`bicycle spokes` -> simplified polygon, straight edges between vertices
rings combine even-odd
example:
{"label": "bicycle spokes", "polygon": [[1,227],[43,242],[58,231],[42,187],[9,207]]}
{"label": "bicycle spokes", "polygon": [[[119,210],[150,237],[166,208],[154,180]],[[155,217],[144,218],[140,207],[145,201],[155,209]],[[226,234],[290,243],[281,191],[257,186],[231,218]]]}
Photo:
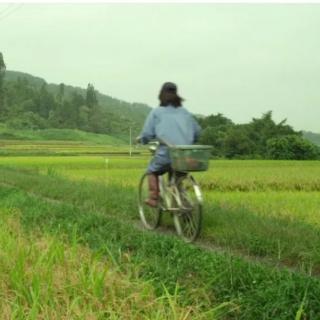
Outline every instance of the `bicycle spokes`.
{"label": "bicycle spokes", "polygon": [[157,228],[160,222],[161,215],[161,211],[160,206],[153,208],[146,204],[145,201],[149,197],[148,176],[146,173],[141,179],[139,187],[139,194],[138,198],[139,202],[139,211],[140,217],[144,225],[147,229],[152,229],[150,230]]}
{"label": "bicycle spokes", "polygon": [[202,214],[201,198],[199,196],[200,190],[193,177],[187,175],[183,180],[179,182],[178,188],[181,202],[179,214],[175,215],[174,219],[176,227],[178,233],[185,241],[190,242],[195,240],[199,234],[201,226]]}
{"label": "bicycle spokes", "polygon": [[139,211],[141,219],[145,227],[149,229],[154,229],[159,225],[162,211],[168,211],[172,213],[176,230],[179,235],[187,242],[192,242],[198,237],[201,228],[202,214],[202,197],[200,189],[193,177],[189,175],[186,175],[178,178],[177,180],[169,178],[167,182],[162,176],[159,180],[160,188],[160,193],[159,206],[156,208],[152,208],[146,205],[144,201],[148,196],[147,174],[145,174],[140,181],[139,192]]}

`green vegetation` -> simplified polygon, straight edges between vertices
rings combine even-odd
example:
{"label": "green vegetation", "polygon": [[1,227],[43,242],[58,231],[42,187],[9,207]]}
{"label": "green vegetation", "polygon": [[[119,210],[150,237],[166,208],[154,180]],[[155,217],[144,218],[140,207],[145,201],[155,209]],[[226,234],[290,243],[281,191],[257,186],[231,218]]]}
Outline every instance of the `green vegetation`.
{"label": "green vegetation", "polygon": [[[138,103],[129,103],[109,96],[101,93],[99,91],[95,91],[96,97],[98,101],[105,110],[110,113],[118,117],[118,120],[125,119],[130,119],[134,121],[137,125],[141,127],[143,121],[146,116],[150,111],[150,107],[144,104]],[[73,94],[76,93],[86,98],[86,89],[81,88],[65,84],[60,84],[60,85],[48,83],[43,79],[36,77],[32,75],[20,72],[12,71],[7,71],[5,76],[6,82],[16,82],[20,79],[26,79],[31,86],[40,89],[45,83],[47,86],[47,90],[56,97],[63,87],[64,96],[68,98],[72,97]]]}
{"label": "green vegetation", "polygon": [[[313,273],[320,274],[320,254],[316,244],[320,241],[318,230],[315,226],[319,225],[320,184],[319,177],[320,167],[319,162],[263,161],[212,161],[210,172],[195,175],[206,195],[203,239],[213,245],[221,246],[253,256],[265,257],[278,264],[278,262],[304,270],[310,268]],[[97,209],[105,212],[106,207],[119,208],[118,215],[125,219],[137,220],[136,200],[137,184],[147,164],[147,159],[135,158],[129,159],[116,157],[108,158],[100,157],[9,157],[1,160],[0,164],[14,168],[27,169],[31,171],[17,173],[13,170],[0,170],[2,181],[46,197],[60,198],[60,192],[67,194],[71,203],[78,206],[85,199],[85,210]],[[51,177],[57,178],[63,176],[78,182],[78,188],[82,190],[81,196],[70,181],[64,190],[61,183],[57,187]],[[164,223],[170,228],[172,224],[167,218]],[[37,172],[44,176],[30,177]],[[302,239],[296,234],[305,234]],[[117,203],[117,199],[121,199],[121,203]]]}
{"label": "green vegetation", "polygon": [[246,124],[235,124],[229,119],[220,114],[199,118],[199,122],[204,130],[199,141],[204,144],[212,145],[213,149],[213,156],[220,158],[261,159],[286,159],[291,160],[320,159],[320,148],[304,138],[301,132],[297,132],[290,126],[284,120],[277,124],[272,118],[272,112],[270,111],[261,116],[259,119],[253,118],[251,122]]}
{"label": "green vegetation", "polygon": [[53,128],[62,129],[77,129],[102,134],[115,135],[126,140],[131,126],[134,135],[138,135],[140,129],[146,116],[151,108],[142,104],[134,103],[130,104],[99,93],[95,89],[93,85],[89,83],[86,90],[69,86],[62,83],[60,85],[48,84],[42,79],[23,73],[11,71],[6,72],[6,68],[2,54],[0,56],[0,121],[6,123],[9,128],[19,130],[33,130]]}
{"label": "green vegetation", "polygon": [[[242,192],[289,191],[320,191],[320,165],[319,161],[284,161],[262,160],[257,161],[253,160],[212,160],[208,172],[194,174],[197,179],[205,191],[232,192]],[[14,167],[35,169],[44,174],[48,168],[53,170],[58,174],[76,180],[88,179],[115,184],[121,186],[136,187],[138,180],[148,164],[149,157],[136,157],[128,158],[116,156],[111,157],[103,155],[99,156],[59,157],[35,157],[31,156],[25,157],[4,157],[0,158],[0,165]]]}
{"label": "green vegetation", "polygon": [[[128,142],[129,127],[131,128],[133,137],[139,134],[145,119],[151,108],[142,104],[124,102],[99,93],[90,82],[86,89],[69,86],[62,83],[58,85],[48,84],[44,80],[27,74],[10,71],[6,71],[5,63],[1,54],[0,59],[0,122],[4,123],[11,131],[0,133],[0,138],[7,139],[20,138],[23,131],[36,130],[26,135],[37,136],[39,130],[43,130],[41,136],[46,137],[46,129],[74,129],[113,136]],[[203,130],[199,143],[212,145],[214,158],[247,159],[291,159],[295,160],[320,159],[320,147],[316,145],[318,138],[306,133],[305,139],[302,132],[297,132],[284,120],[279,123],[274,123],[271,110],[258,118],[254,118],[248,124],[234,124],[231,120],[220,114],[205,117],[197,116]],[[70,131],[62,131],[60,135],[57,130],[50,136],[57,136],[62,137],[54,140],[70,139]]]}
{"label": "green vegetation", "polygon": [[196,306],[182,307],[177,291],[174,296],[167,293],[162,297],[157,298],[151,284],[138,278],[139,266],[129,263],[131,258],[128,253],[122,256],[122,260],[127,262],[121,266],[111,259],[105,258],[100,254],[95,254],[86,246],[80,244],[76,227],[73,231],[69,244],[65,240],[62,234],[54,235],[38,231],[27,232],[22,228],[19,215],[24,213],[16,209],[0,210],[0,241],[2,261],[0,271],[1,290],[0,295],[0,310],[3,319],[141,319],[142,313],[144,319],[192,319],[204,319],[203,315],[196,310]]}
{"label": "green vegetation", "polygon": [[4,113],[5,111],[5,101],[4,99],[5,95],[4,82],[4,78],[5,74],[6,66],[4,62],[3,56],[1,52],[0,53],[0,115]]}
{"label": "green vegetation", "polygon": [[[142,124],[143,118],[138,123],[135,117],[127,118],[111,111],[102,104],[98,99],[98,95],[93,87],[90,83],[85,93],[79,93],[76,89],[68,95],[65,91],[65,86],[61,84],[57,93],[50,92],[46,83],[39,88],[32,85],[27,78],[18,78],[16,82],[5,81],[4,91],[5,93],[5,104],[3,112],[0,114],[0,118],[10,128],[19,130],[28,129],[34,130],[51,128],[64,129],[77,129],[102,134],[114,135],[127,138],[129,127],[140,128]],[[111,110],[117,109],[122,107],[122,102],[113,102]],[[122,108],[122,111],[129,116],[126,112],[126,108]]]}
{"label": "green vegetation", "polygon": [[[163,283],[172,296],[178,291],[180,307],[191,305],[199,311],[194,314],[205,319],[212,319],[219,316],[231,319],[293,319],[302,309],[302,315],[315,320],[320,311],[318,301],[320,290],[320,282],[315,278],[263,266],[261,263],[246,262],[239,258],[225,254],[211,253],[186,244],[173,237],[160,235],[153,232],[143,232],[120,218],[130,211],[132,204],[126,200],[132,197],[129,193],[124,200],[119,188],[108,189],[108,207],[104,207],[104,212],[97,210],[91,211],[85,203],[94,199],[97,186],[76,185],[52,176],[34,177],[45,191],[60,202],[40,198],[38,192],[28,195],[14,188],[1,187],[1,207],[21,211],[21,222],[25,229],[32,231],[36,228],[40,232],[55,234],[65,234],[71,243],[76,230],[80,243],[87,245],[100,255],[108,257],[122,270],[128,270],[128,263],[138,266],[138,277],[143,281],[149,281],[158,296],[163,296],[166,292],[163,288]],[[72,193],[77,193],[78,199],[77,204],[70,203]],[[26,184],[30,188],[34,180]],[[40,181],[47,181],[47,187]],[[86,188],[90,188],[91,192],[87,193]]]}
{"label": "green vegetation", "polygon": [[[204,192],[204,222],[200,241],[194,245],[187,245],[172,234],[172,217],[164,214],[160,232],[148,232],[140,227],[137,209],[137,188],[139,180],[147,165],[146,147],[134,146],[131,158],[119,155],[129,153],[128,138],[129,127],[134,127],[133,136],[138,133],[150,108],[144,105],[126,103],[98,93],[90,82],[86,90],[65,85],[48,84],[42,79],[16,72],[7,72],[3,57],[0,53],[0,165],[0,241],[2,262],[0,266],[0,310],[5,319],[69,318],[80,319],[269,319],[320,319],[320,271],[320,178],[320,154],[316,136],[296,131],[284,121],[275,124],[271,111],[248,123],[239,125],[220,114],[198,118],[203,130],[200,143],[213,145],[213,158],[209,172],[194,174]],[[260,160],[222,160],[223,158]]]}
{"label": "green vegetation", "polygon": [[175,309],[181,316],[189,313],[189,319],[289,319],[298,318],[317,319],[320,312],[318,301],[320,290],[319,212],[320,204],[320,161],[228,160],[212,160],[209,172],[194,174],[204,190],[204,224],[201,238],[197,245],[187,245],[173,235],[172,218],[168,215],[163,216],[161,232],[147,232],[140,227],[137,209],[137,184],[149,160],[146,156],[125,157],[104,155],[94,156],[36,156],[20,156],[30,147],[51,148],[59,152],[78,148],[85,152],[96,149],[98,145],[92,145],[44,141],[40,143],[29,141],[11,141],[10,148],[15,149],[19,157],[0,157],[0,211],[12,214],[17,211],[24,231],[42,239],[42,235],[62,239],[67,247],[72,247],[75,231],[81,247],[87,247],[91,254],[98,256],[124,275],[128,285],[138,296],[142,287],[162,300],[160,320],[172,317],[169,300],[175,301]]}
{"label": "green vegetation", "polygon": [[[61,130],[51,129],[47,129],[36,133],[25,130],[24,132],[29,139],[43,139],[44,137],[59,138],[60,131],[65,131],[71,140],[21,140],[0,140],[0,156],[48,156],[67,155],[65,156],[86,155],[99,155],[103,156],[118,155],[129,155],[131,149],[131,155],[133,156],[146,154],[147,150],[145,147],[132,147],[113,137],[105,135],[100,135],[72,130],[66,129]],[[108,140],[110,144],[105,144]]]}
{"label": "green vegetation", "polygon": [[300,160],[317,159],[320,155],[319,151],[320,149],[312,143],[305,139],[299,136],[290,135],[280,137],[267,140],[267,151],[271,159],[293,159]]}
{"label": "green vegetation", "polygon": [[308,132],[304,131],[303,134],[305,138],[317,145],[320,146],[320,134],[318,133]]}
{"label": "green vegetation", "polygon": [[110,135],[102,134],[97,134],[83,131],[75,129],[37,129],[39,130],[21,129],[21,130],[9,128],[3,125],[0,125],[0,140],[12,140],[11,142],[13,145],[23,141],[20,140],[28,140],[35,141],[32,143],[37,143],[40,141],[50,141],[63,143],[65,141],[77,141],[82,143],[80,144],[93,144],[116,145],[121,145],[129,143]]}

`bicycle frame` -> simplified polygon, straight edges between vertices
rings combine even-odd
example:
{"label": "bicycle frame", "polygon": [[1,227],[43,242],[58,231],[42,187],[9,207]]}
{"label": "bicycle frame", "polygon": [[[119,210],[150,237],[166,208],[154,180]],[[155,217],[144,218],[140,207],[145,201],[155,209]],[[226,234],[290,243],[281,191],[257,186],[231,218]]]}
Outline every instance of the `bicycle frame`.
{"label": "bicycle frame", "polygon": [[[169,175],[169,182],[167,185],[163,176],[159,176],[160,195],[165,205],[166,206],[161,209],[168,211],[174,212],[176,211],[180,211],[180,209],[182,205],[181,197],[180,196],[180,192],[176,184],[176,173],[175,172],[166,174]],[[176,203],[176,207],[173,207],[173,203]]]}
{"label": "bicycle frame", "polygon": [[[200,187],[192,175],[187,172],[178,172],[169,168],[169,171],[159,176],[159,185],[160,197],[158,205],[156,208],[151,208],[145,203],[145,199],[143,191],[148,173],[145,173],[141,178],[139,186],[139,211],[140,217],[145,227],[150,230],[154,230],[159,226],[161,219],[161,213],[165,211],[172,213],[175,228],[179,236],[186,242],[192,242],[197,238],[201,230],[202,212],[202,195]],[[155,153],[160,142],[154,144],[149,148],[152,153]]]}
{"label": "bicycle frame", "polygon": [[[176,211],[180,211],[182,206],[182,202],[179,189],[177,185],[177,175],[176,171],[172,170],[172,171],[165,174],[169,176],[169,181],[166,185],[163,175],[159,176],[159,185],[160,195],[165,205],[162,209],[166,211],[174,212]],[[152,154],[155,154],[161,143],[167,146],[171,146],[170,144],[160,139],[155,140],[149,143],[149,149]],[[199,187],[195,191],[202,200],[202,195]],[[184,179],[188,177],[189,173],[185,172],[183,177],[179,177]],[[172,207],[173,200],[176,204],[176,207]]]}

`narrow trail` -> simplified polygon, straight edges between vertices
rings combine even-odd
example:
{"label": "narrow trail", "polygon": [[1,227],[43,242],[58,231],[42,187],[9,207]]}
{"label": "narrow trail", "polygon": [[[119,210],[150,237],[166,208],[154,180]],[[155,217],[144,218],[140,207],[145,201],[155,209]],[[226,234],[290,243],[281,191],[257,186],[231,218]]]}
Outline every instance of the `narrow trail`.
{"label": "narrow trail", "polygon": [[[285,271],[315,278],[320,279],[320,273],[306,273],[297,266],[290,266],[280,261],[275,261],[275,259],[268,257],[261,257],[245,254],[239,250],[231,248],[227,248],[202,239],[200,234],[200,238],[195,242],[190,244],[185,244],[216,254],[227,256],[231,259],[240,259],[248,263],[260,265],[279,270],[280,271]],[[7,188],[14,188],[24,192],[30,197],[55,205],[60,205],[65,204],[74,206],[81,210],[81,206],[76,206],[71,203],[43,196],[24,189],[19,188],[13,184],[0,182],[0,186]],[[147,230],[143,225],[141,221],[137,219],[132,223],[136,230],[143,232],[158,233],[167,236],[179,238],[175,231],[174,227],[171,228],[161,225],[155,230]],[[112,215],[112,218],[123,224],[129,222],[120,218],[116,215]],[[97,210],[97,212],[107,217],[104,212]]]}
{"label": "narrow trail", "polygon": [[[236,249],[223,247],[207,241],[205,239],[201,239],[201,234],[199,239],[193,243],[187,244],[206,251],[221,255],[227,256],[231,259],[240,259],[244,261],[249,263],[261,265],[281,271],[286,271],[292,273],[297,273],[305,276],[309,276],[315,278],[320,279],[320,274],[316,273],[308,274],[304,272],[297,266],[289,266],[284,263],[273,259],[269,257],[260,257],[251,255],[247,255],[240,251]],[[174,229],[161,226],[154,230],[147,230],[140,221],[135,221],[134,226],[138,229],[145,232],[154,232],[165,235],[178,237]]]}

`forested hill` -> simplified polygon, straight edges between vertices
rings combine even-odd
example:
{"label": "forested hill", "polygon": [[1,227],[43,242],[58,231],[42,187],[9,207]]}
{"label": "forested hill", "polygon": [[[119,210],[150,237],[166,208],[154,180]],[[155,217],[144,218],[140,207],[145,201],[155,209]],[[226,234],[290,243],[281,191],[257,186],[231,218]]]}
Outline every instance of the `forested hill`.
{"label": "forested hill", "polygon": [[[64,84],[48,84],[44,79],[25,73],[7,70],[4,79],[8,88],[11,84],[15,83],[14,87],[16,92],[21,91],[29,91],[30,97],[25,96],[26,100],[36,95],[31,93],[31,88],[35,90],[39,91],[39,98],[41,101],[41,96],[47,96],[46,91],[53,97],[46,100],[57,100],[61,98],[66,102],[73,104],[73,110],[68,115],[78,119],[65,119],[68,116],[67,112],[63,112],[64,119],[57,119],[60,123],[60,127],[69,128],[76,128],[94,132],[118,135],[122,133],[126,135],[130,125],[136,133],[140,130],[147,114],[150,112],[151,108],[145,104],[137,103],[129,103],[109,96],[101,93],[94,89],[91,84],[87,89]],[[101,107],[101,110],[96,110],[96,116],[88,115],[92,119],[86,119],[86,112],[91,113],[82,106],[87,106],[88,101],[88,93],[91,94],[91,103],[94,110],[94,103]],[[49,119],[51,111],[51,119],[58,106],[53,106],[52,110],[42,112],[41,117]],[[31,111],[37,113],[36,111],[42,111],[35,108],[28,110],[24,102],[24,111]],[[58,123],[53,123],[54,119],[50,120],[49,126],[59,127]],[[66,111],[72,107],[66,103],[63,107]],[[75,114],[75,108],[79,111],[78,115]],[[86,120],[92,123],[88,124]]]}
{"label": "forested hill", "polygon": [[303,136],[310,141],[319,146],[320,146],[320,133],[315,133],[307,131],[303,131]]}
{"label": "forested hill", "polygon": [[[132,128],[132,137],[138,135],[141,130],[144,121],[151,108],[143,104],[125,102],[100,93],[89,83],[86,89],[62,84],[49,84],[43,79],[19,72],[7,71],[0,59],[0,123],[4,130],[12,130],[2,134],[16,136],[14,132],[50,130],[64,129],[64,133],[72,131],[83,131],[109,135],[128,142],[129,128]],[[237,124],[220,114],[205,116],[196,115],[203,130],[198,143],[212,146],[212,155],[217,158],[256,159],[292,159],[303,160],[320,158],[319,137],[309,132],[296,132],[284,119],[277,124],[272,117],[272,111],[268,111],[259,118],[253,118],[250,122],[243,124]]]}

